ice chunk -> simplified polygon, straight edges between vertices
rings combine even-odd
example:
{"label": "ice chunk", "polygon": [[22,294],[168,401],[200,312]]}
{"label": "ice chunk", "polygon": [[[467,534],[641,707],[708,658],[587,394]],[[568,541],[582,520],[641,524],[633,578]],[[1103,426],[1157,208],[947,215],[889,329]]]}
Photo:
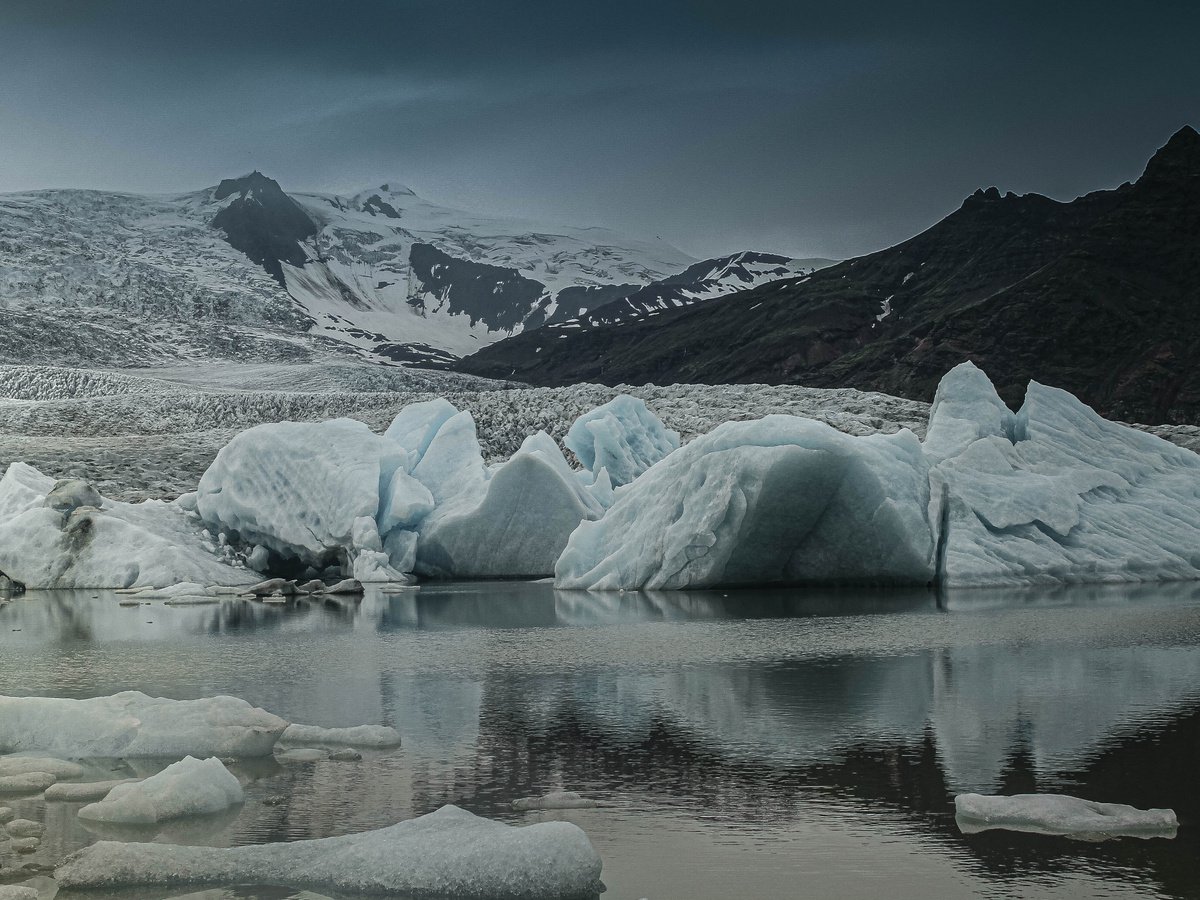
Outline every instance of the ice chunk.
{"label": "ice chunk", "polygon": [[379,533],[386,535],[399,527],[410,528],[419,522],[434,509],[435,504],[432,494],[422,483],[403,470],[397,470],[393,475],[381,503],[378,524]]}
{"label": "ice chunk", "polygon": [[580,416],[571,426],[564,440],[565,446],[573,452],[585,468],[598,475],[601,468],[606,469],[611,485],[615,487],[630,483],[644,471],[680,446],[679,434],[667,429],[641,399],[622,394],[607,403]]}
{"label": "ice chunk", "polygon": [[599,521],[582,523],[572,536],[555,569],[556,584],[562,588],[609,589],[674,589],[729,584],[808,582],[928,583],[934,577],[935,547],[927,516],[929,502],[928,467],[916,437],[910,432],[852,438],[819,422],[788,416],[769,416],[758,421],[727,423],[671,454],[619,492],[612,508]]}
{"label": "ice chunk", "polygon": [[229,772],[218,758],[212,757],[202,760],[188,756],[157,774],[136,783],[115,786],[102,801],[82,807],[78,813],[79,818],[94,821],[124,824],[153,824],[160,821],[185,816],[217,813],[243,801],[243,791],[238,779]]}
{"label": "ice chunk", "polygon": [[135,783],[141,779],[121,779],[114,780],[74,783],[58,783],[49,787],[45,793],[45,799],[49,802],[87,802],[101,800],[117,785]]}
{"label": "ice chunk", "polygon": [[56,483],[22,463],[12,463],[0,481],[0,570],[28,588],[123,588],[133,586],[162,586],[189,580],[206,584],[242,584],[250,580],[245,571],[227,564],[197,526],[176,507],[156,500],[133,505],[103,500],[100,508],[88,505],[61,509],[45,505]]}
{"label": "ice chunk", "polygon": [[1044,794],[1025,794],[1009,796],[989,796],[968,793],[955,796],[956,820],[963,833],[972,833],[992,829],[998,829],[1045,834],[1090,837],[1174,837],[1178,824],[1174,811],[1169,809],[1141,810],[1128,805],[1096,802],[1064,795]]}
{"label": "ice chunk", "polygon": [[43,506],[68,514],[79,507],[88,506],[99,508],[103,502],[101,495],[90,483],[81,479],[67,479],[57,481],[43,502]]}
{"label": "ice chunk", "polygon": [[106,887],[140,885],[274,883],[359,894],[373,893],[501,900],[554,900],[594,896],[600,892],[601,859],[582,830],[567,822],[547,822],[519,828],[477,817],[456,807],[446,806],[435,812],[379,830],[323,839],[223,848],[130,843],[100,842],[71,855],[54,873],[63,888]]}
{"label": "ice chunk", "polygon": [[14,819],[8,823],[5,827],[6,832],[11,836],[16,838],[41,837],[45,830],[44,825],[34,821],[26,819]]}
{"label": "ice chunk", "polygon": [[460,412],[448,400],[439,397],[431,400],[411,404],[403,408],[393,420],[385,432],[384,437],[394,441],[409,451],[414,465],[423,458],[434,438],[445,423]]}
{"label": "ice chunk", "polygon": [[372,725],[365,725],[341,728],[328,728],[293,723],[289,725],[280,737],[280,742],[286,744],[318,744],[370,748],[388,748],[401,746],[401,735],[393,728],[388,726]]}
{"label": "ice chunk", "polygon": [[554,440],[540,431],[526,440],[519,452],[497,469],[486,486],[482,501],[472,507],[461,504],[436,509],[421,525],[417,553],[416,572],[439,577],[497,577],[538,576],[550,574],[572,531],[584,520],[599,517],[603,509],[578,482]]}
{"label": "ice chunk", "polygon": [[281,751],[276,753],[276,759],[282,762],[311,762],[328,758],[327,751],[314,748],[296,748]]}
{"label": "ice chunk", "polygon": [[184,701],[150,697],[140,692],[123,692],[115,695],[84,700],[53,698],[0,696],[0,751],[41,751],[76,757],[181,757],[188,754],[243,757],[268,755],[288,723],[239,699],[226,696]]}
{"label": "ice chunk", "polygon": [[38,890],[34,886],[18,885],[0,885],[0,900],[38,900],[40,895]]}
{"label": "ice chunk", "polygon": [[943,400],[935,405],[926,448],[934,463],[931,482],[942,547],[942,579],[947,585],[964,586],[1099,581],[1196,579],[1200,571],[1200,456],[1152,435],[1104,419],[1068,393],[1031,382],[1022,408],[1015,416],[1005,408],[982,373],[965,363],[947,375],[938,393],[962,398],[951,407]]}
{"label": "ice chunk", "polygon": [[486,472],[477,437],[475,423],[470,413],[464,411],[453,415],[442,423],[411,470],[411,474],[427,488],[437,505],[445,509],[460,505],[472,506],[478,503],[485,489]]}
{"label": "ice chunk", "polygon": [[601,804],[597,800],[583,797],[576,792],[563,791],[550,793],[540,797],[521,798],[512,802],[513,809],[517,811],[580,809],[597,807]]}
{"label": "ice chunk", "polygon": [[17,775],[0,776],[0,794],[13,794],[36,793],[43,791],[57,781],[57,777],[53,774],[42,772],[31,772]]}
{"label": "ice chunk", "polygon": [[315,423],[284,422],[257,426],[241,433],[222,449],[199,483],[196,506],[203,520],[220,529],[237,532],[241,539],[320,568],[332,562],[349,563],[360,549],[378,549],[379,534],[375,528],[365,529],[362,518],[374,523],[395,473],[408,466],[408,454],[398,445],[371,432],[365,424],[347,418]]}
{"label": "ice chunk", "polygon": [[0,824],[5,824],[11,821],[15,818],[15,814],[10,807],[0,806]]}
{"label": "ice chunk", "polygon": [[60,778],[76,778],[82,776],[85,769],[77,763],[54,758],[27,756],[0,757],[0,776],[8,776],[32,773],[48,773]]}

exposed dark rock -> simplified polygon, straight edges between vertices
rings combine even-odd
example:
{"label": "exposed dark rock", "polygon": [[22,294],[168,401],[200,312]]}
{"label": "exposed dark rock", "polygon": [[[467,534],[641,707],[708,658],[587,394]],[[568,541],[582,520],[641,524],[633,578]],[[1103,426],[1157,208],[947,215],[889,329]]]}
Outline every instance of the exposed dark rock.
{"label": "exposed dark rock", "polygon": [[277,182],[256,171],[240,178],[223,180],[214,191],[213,200],[220,201],[239,195],[213,217],[211,225],[223,232],[228,243],[271,274],[281,285],[285,284],[282,262],[295,266],[302,266],[308,257],[300,243],[318,232],[317,224],[280,188]]}
{"label": "exposed dark rock", "polygon": [[1200,134],[1185,126],[1157,153],[1137,182],[1063,203],[1037,195],[1003,195],[995,188],[977,191],[956,211],[925,232],[897,246],[816,272],[807,278],[778,282],[632,323],[573,334],[536,332],[494,345],[460,363],[461,370],[545,385],[593,381],[604,383],[757,382],[872,389],[928,401],[945,370],[968,358],[988,372],[1007,402],[1018,402],[1030,378],[1069,390],[1108,416],[1142,422],[1200,422],[1200,219]]}

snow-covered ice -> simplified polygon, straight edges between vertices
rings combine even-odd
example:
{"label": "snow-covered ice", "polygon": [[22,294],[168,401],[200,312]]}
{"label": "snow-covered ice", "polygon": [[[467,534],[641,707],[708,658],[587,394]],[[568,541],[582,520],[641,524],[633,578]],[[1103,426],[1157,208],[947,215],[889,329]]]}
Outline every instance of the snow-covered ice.
{"label": "snow-covered ice", "polygon": [[379,830],[323,839],[237,847],[226,849],[134,843],[100,842],[76,853],[56,869],[55,878],[65,889],[146,885],[273,883],[358,893],[376,893],[498,900],[561,900],[593,896],[600,892],[601,859],[582,830],[570,823],[550,821],[519,828],[481,818],[451,805],[432,813]]}
{"label": "snow-covered ice", "polygon": [[238,698],[223,696],[193,700],[176,700],[152,697],[132,691],[85,700],[0,696],[0,752],[40,751],[79,758],[94,757],[180,757],[190,754],[204,756],[241,757],[268,756],[287,722]]}
{"label": "snow-covered ice", "polygon": [[110,823],[142,825],[185,816],[217,813],[243,801],[244,794],[240,783],[217,758],[198,759],[188,756],[140,782],[114,786],[103,800],[82,807],[77,814],[81,819]]}
{"label": "snow-covered ice", "polygon": [[301,745],[312,744],[335,745],[342,747],[381,748],[393,748],[401,745],[401,736],[392,726],[366,725],[337,728],[328,728],[293,723],[286,728],[279,739],[280,744]]}
{"label": "snow-covered ice", "polygon": [[599,801],[590,798],[586,798],[574,791],[560,791],[537,797],[520,798],[512,802],[513,809],[517,811],[550,810],[561,810],[594,808],[600,805]]}
{"label": "snow-covered ice", "polygon": [[1082,836],[1092,838],[1130,836],[1145,838],[1175,836],[1178,824],[1174,811],[1169,809],[1141,810],[1128,805],[1097,802],[1064,795],[1048,794],[1024,794],[1008,796],[991,796],[969,793],[955,796],[956,820],[964,834],[994,829],[1001,829],[1052,835]]}

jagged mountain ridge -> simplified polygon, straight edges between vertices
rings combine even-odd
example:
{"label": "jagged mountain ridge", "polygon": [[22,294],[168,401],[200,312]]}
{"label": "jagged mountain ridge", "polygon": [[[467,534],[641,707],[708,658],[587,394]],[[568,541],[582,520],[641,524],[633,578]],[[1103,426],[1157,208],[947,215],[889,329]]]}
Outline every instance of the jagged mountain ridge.
{"label": "jagged mountain ridge", "polygon": [[394,182],[350,196],[285,192],[274,180],[255,172],[191,194],[154,197],[87,190],[52,190],[0,196],[0,316],[7,338],[0,359],[73,365],[136,366],[212,358],[295,361],[330,352],[376,362],[443,366],[496,340],[597,309],[688,268],[696,261],[664,242],[631,239],[600,228],[552,227],[475,215],[434,205]]}
{"label": "jagged mountain ridge", "polygon": [[1185,126],[1156,153],[1137,182],[1063,202],[1037,195],[1002,194],[995,188],[977,191],[955,212],[921,234],[894,247],[842,263],[804,277],[774,282],[693,308],[672,310],[622,327],[602,326],[573,334],[533,334],[492,346],[460,363],[461,370],[477,374],[497,373],[532,384],[681,382],[798,384],[860,388],[929,401],[941,375],[963,359],[972,359],[989,373],[1007,402],[1018,402],[1030,378],[1070,390],[1106,415],[1142,422],[1200,422],[1200,203],[1200,134]]}

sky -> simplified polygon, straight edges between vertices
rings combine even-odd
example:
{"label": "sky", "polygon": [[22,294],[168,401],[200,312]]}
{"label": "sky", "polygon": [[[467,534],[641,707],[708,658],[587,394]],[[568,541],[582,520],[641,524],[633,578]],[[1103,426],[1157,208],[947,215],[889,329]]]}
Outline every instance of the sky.
{"label": "sky", "polygon": [[599,225],[666,240],[699,259],[745,248],[842,259],[895,244],[951,213],[975,188],[991,186],[1065,199],[1137,178],[1152,152],[1186,122],[1200,127],[1200,3],[1050,0],[798,2],[630,0],[337,0],[0,0],[0,192],[67,186],[168,194],[197,189],[258,168],[289,190],[349,191],[399,181],[430,200],[474,211],[566,224]]}

